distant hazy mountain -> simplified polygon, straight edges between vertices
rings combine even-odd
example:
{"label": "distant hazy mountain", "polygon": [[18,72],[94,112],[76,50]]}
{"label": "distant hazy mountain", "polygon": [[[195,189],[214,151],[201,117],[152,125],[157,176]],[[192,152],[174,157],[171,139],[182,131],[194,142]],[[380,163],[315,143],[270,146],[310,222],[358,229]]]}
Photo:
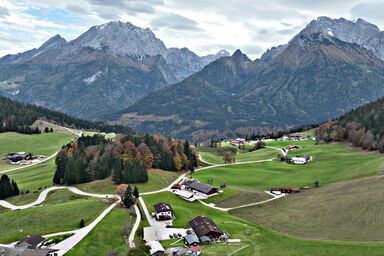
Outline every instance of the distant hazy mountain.
{"label": "distant hazy mountain", "polygon": [[[184,136],[208,136],[217,131],[233,130],[242,131],[256,131],[260,127],[286,128],[318,122],[337,117],[355,107],[374,100],[384,95],[384,62],[375,56],[373,49],[369,49],[363,38],[357,40],[359,32],[362,38],[365,32],[356,27],[371,26],[360,20],[355,23],[342,19],[336,20],[322,17],[312,22],[287,44],[272,49],[264,54],[260,60],[252,61],[239,51],[232,56],[219,59],[211,63],[199,72],[174,85],[168,86],[148,95],[132,106],[117,113],[111,117],[120,122],[133,125],[140,130]],[[357,34],[348,38],[354,42],[342,40],[342,29],[337,24],[346,31],[355,32],[350,28],[343,28],[348,24],[355,24]],[[334,25],[328,28],[325,23]]]}
{"label": "distant hazy mountain", "polygon": [[156,37],[150,29],[143,29],[135,26],[130,23],[110,22],[99,26],[92,27],[86,32],[74,40],[69,42],[57,35],[50,39],[37,49],[14,55],[7,55],[0,59],[0,94],[25,102],[32,103],[81,117],[91,118],[118,110],[132,104],[149,93],[165,86],[179,81],[200,70],[210,62],[220,57],[230,55],[225,51],[221,51],[217,54],[200,57],[185,48],[180,49],[174,48],[167,49],[162,41]]}

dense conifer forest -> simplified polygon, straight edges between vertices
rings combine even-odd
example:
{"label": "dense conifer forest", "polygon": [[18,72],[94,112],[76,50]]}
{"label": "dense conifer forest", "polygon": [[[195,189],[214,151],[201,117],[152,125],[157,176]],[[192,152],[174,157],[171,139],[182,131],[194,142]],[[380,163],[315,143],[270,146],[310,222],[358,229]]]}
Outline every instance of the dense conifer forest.
{"label": "dense conifer forest", "polygon": [[30,134],[40,133],[38,129],[31,129],[30,126],[38,119],[43,119],[57,124],[71,127],[79,129],[88,129],[99,130],[105,132],[128,133],[132,133],[131,129],[125,126],[117,125],[109,125],[103,122],[94,122],[72,117],[65,114],[29,104],[20,103],[4,97],[0,96],[0,132],[5,132],[9,131]]}

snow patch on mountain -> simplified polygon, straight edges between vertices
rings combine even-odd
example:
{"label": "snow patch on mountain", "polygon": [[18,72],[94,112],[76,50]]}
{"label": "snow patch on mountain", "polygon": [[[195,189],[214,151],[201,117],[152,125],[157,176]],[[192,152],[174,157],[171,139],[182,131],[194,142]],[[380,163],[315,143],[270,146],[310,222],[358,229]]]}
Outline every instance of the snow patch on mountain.
{"label": "snow patch on mountain", "polygon": [[83,79],[84,82],[89,85],[96,81],[97,79],[103,75],[103,72],[101,71],[99,71],[97,72],[91,76],[87,78]]}

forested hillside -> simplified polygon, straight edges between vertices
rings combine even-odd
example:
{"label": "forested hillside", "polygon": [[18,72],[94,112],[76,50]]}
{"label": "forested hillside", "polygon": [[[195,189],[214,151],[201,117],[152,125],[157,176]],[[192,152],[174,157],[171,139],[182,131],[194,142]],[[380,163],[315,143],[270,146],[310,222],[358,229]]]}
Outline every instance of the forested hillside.
{"label": "forested hillside", "polygon": [[112,175],[112,179],[116,184],[125,183],[144,183],[148,181],[148,176],[147,169],[152,168],[156,168],[171,171],[189,170],[193,171],[197,164],[197,159],[195,154],[190,147],[188,141],[177,141],[158,136],[146,135],[119,135],[113,140],[106,140],[103,136],[99,135],[81,137],[77,140],[63,147],[56,157],[57,168],[53,180],[54,184],[74,184],[87,182],[106,178]]}
{"label": "forested hillside", "polygon": [[384,153],[384,97],[376,101],[357,108],[347,113],[336,120],[322,125],[316,130],[316,137],[320,143],[321,139],[326,142],[333,141],[340,141],[347,140],[355,146],[363,147],[364,149],[373,150],[379,150]]}
{"label": "forested hillside", "polygon": [[9,99],[5,97],[0,96],[0,132],[10,131],[24,133],[28,134],[35,133],[35,129],[31,129],[30,126],[38,119],[44,119],[53,122],[57,124],[71,127],[79,129],[86,129],[99,130],[105,132],[130,133],[133,131],[128,127],[120,125],[109,125],[103,122],[93,122],[72,117],[65,114],[29,104],[20,103]]}

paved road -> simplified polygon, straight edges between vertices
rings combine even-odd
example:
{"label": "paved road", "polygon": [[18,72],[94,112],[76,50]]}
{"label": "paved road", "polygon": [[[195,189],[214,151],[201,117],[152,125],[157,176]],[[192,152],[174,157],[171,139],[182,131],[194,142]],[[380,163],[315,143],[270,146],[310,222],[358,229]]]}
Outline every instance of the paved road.
{"label": "paved road", "polygon": [[136,231],[137,231],[141,220],[141,214],[139,209],[137,205],[135,203],[134,208],[136,214],[136,218],[135,223],[128,238],[129,247],[131,248],[135,247],[134,239]]}
{"label": "paved road", "polygon": [[145,215],[150,226],[153,226],[154,224],[153,220],[150,213],[149,212],[147,207],[142,197],[139,197],[138,199],[141,205]]}
{"label": "paved road", "polygon": [[0,171],[0,174],[5,173],[6,173],[22,169],[34,166],[45,162],[53,158],[57,155],[58,152],[55,153],[43,160],[38,162],[27,165],[25,165],[18,167],[2,171]]}
{"label": "paved road", "polygon": [[[263,201],[247,204],[234,207],[228,208],[217,207],[213,205],[203,202],[205,201],[199,200],[198,200],[200,203],[208,207],[221,211],[229,211],[231,210],[243,208],[252,206],[264,204],[278,199],[282,197],[286,196],[286,194],[281,194],[283,195],[273,195],[273,197],[269,199]],[[269,192],[268,194],[270,194]]]}
{"label": "paved road", "polygon": [[41,204],[45,201],[48,194],[50,192],[55,190],[64,189],[70,190],[73,193],[85,196],[100,198],[121,198],[117,195],[109,194],[94,194],[85,192],[78,189],[78,188],[66,186],[54,186],[56,187],[51,187],[44,190],[40,193],[38,198],[33,202],[28,204],[22,205],[14,205],[4,200],[0,200],[0,206],[13,210],[21,210],[30,208]]}
{"label": "paved road", "polygon": [[[111,205],[98,216],[92,223],[85,227],[84,228],[73,231],[74,235],[57,244],[51,247],[54,249],[58,249],[60,250],[58,254],[59,256],[63,255],[81,241],[107,214],[115,207],[121,202],[119,200]],[[54,234],[49,235],[53,237]]]}
{"label": "paved road", "polygon": [[[48,238],[54,236],[68,234],[75,234],[72,236],[51,248],[59,249],[59,256],[63,255],[77,244],[101,221],[114,207],[120,203],[120,200],[110,206],[89,225],[81,229],[50,234],[43,236]],[[101,198],[119,198],[119,195],[105,194],[95,194],[82,191],[75,187],[63,186],[57,186],[55,187],[47,188],[41,192],[37,200],[31,203],[17,206],[9,203],[3,200],[0,200],[0,206],[14,210],[22,210],[42,204],[46,199],[49,192],[60,189],[67,189],[74,193],[85,196]],[[215,164],[195,170],[195,172],[222,166],[229,166],[272,161],[274,158],[269,159],[225,164]],[[129,244],[131,248],[135,246],[133,242],[135,234],[140,224],[141,215],[137,206],[135,205],[135,210],[137,217],[133,228],[129,236]],[[146,195],[159,193],[168,191],[174,184],[180,182],[189,173],[185,173],[180,176],[168,186],[165,188],[155,191],[141,193],[141,195]],[[139,197],[139,201],[147,218],[148,222],[151,226],[154,224],[150,214],[142,197]],[[270,201],[277,198],[273,198],[262,202],[237,207],[235,208],[245,207]],[[209,207],[213,207],[203,202],[200,202]],[[32,165],[29,165],[21,168],[29,167]],[[55,154],[51,156],[51,158],[57,154]],[[205,162],[202,158],[201,161]],[[11,171],[10,169],[5,172]],[[21,169],[20,167],[15,169]],[[217,206],[216,209],[220,209]]]}
{"label": "paved road", "polygon": [[[43,160],[38,162],[27,165],[25,165],[18,167],[2,171],[0,171],[0,174],[5,173],[6,173],[22,169],[34,166],[45,162],[55,157],[58,153],[57,151],[56,153],[55,153]],[[66,127],[63,127],[72,133],[79,137],[81,137],[83,132],[81,131],[79,134],[70,129]]]}

